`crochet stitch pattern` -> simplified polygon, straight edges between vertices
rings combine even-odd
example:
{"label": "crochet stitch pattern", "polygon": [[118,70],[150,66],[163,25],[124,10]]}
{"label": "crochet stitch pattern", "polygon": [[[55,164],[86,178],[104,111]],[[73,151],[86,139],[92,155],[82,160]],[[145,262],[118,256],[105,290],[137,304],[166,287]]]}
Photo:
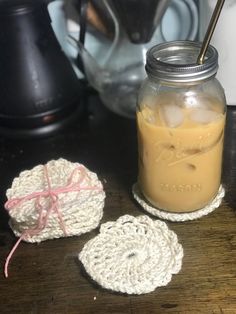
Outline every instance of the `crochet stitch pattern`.
{"label": "crochet stitch pattern", "polygon": [[10,217],[9,224],[15,235],[20,237],[16,244],[9,255],[5,267],[5,274],[7,278],[7,265],[11,257],[21,240],[32,243],[60,237],[79,235],[90,231],[98,226],[103,215],[103,211],[105,195],[102,184],[98,179],[96,174],[90,171],[82,164],[70,162],[61,158],[57,160],[51,160],[45,165],[38,165],[31,170],[27,170],[20,173],[19,177],[14,179],[11,188],[7,190],[7,201],[4,207],[8,210]]}
{"label": "crochet stitch pattern", "polygon": [[149,203],[147,201],[140,190],[138,183],[135,183],[132,189],[133,195],[137,202],[142,206],[144,210],[157,217],[163,219],[171,221],[181,222],[188,221],[200,218],[212,212],[217,208],[219,207],[225,195],[225,190],[222,185],[221,185],[217,194],[213,201],[203,208],[195,211],[194,212],[184,213],[173,213],[169,212],[164,209],[159,209],[154,207]]}
{"label": "crochet stitch pattern", "polygon": [[108,222],[101,225],[99,235],[87,242],[80,253],[79,258],[88,274],[100,285],[105,288],[118,292],[130,294],[142,294],[152,292],[158,287],[167,285],[171,280],[172,274],[176,274],[181,270],[183,254],[182,246],[178,242],[177,234],[170,230],[164,222],[157,220],[153,220],[145,215],[134,217],[129,215],[125,215],[120,217],[117,221]]}

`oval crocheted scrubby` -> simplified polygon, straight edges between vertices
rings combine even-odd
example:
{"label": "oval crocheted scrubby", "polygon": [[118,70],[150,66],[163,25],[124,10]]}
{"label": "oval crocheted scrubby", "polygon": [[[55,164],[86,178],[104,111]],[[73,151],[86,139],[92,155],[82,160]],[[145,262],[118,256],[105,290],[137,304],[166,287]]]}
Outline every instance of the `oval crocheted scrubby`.
{"label": "oval crocheted scrubby", "polygon": [[78,235],[90,231],[98,226],[103,214],[105,194],[101,183],[98,179],[96,174],[90,171],[84,166],[78,163],[73,163],[61,158],[61,159],[49,161],[46,165],[38,165],[31,170],[27,170],[20,173],[19,177],[15,178],[10,189],[7,190],[7,195],[8,201],[5,206],[9,213],[10,217],[9,224],[16,236],[23,236],[22,240],[29,242],[40,242],[44,240],[69,236]]}
{"label": "oval crocheted scrubby", "polygon": [[126,215],[121,217],[117,221],[104,223],[100,229],[100,234],[85,244],[79,255],[79,258],[90,277],[103,287],[114,291],[131,294],[142,294],[150,292],[158,287],[167,285],[170,281],[173,274],[177,274],[180,270],[182,265],[183,251],[181,244],[179,244],[176,234],[168,228],[164,222],[158,220],[154,221],[146,215],[135,217]]}

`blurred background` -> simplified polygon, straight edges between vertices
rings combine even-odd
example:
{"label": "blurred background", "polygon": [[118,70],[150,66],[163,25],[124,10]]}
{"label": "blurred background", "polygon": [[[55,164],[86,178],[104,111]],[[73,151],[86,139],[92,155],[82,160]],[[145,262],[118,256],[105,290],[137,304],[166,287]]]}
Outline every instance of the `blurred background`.
{"label": "blurred background", "polygon": [[[145,70],[146,52],[150,47],[159,43],[176,40],[202,40],[217,0],[58,0],[0,0],[0,21],[1,25],[0,42],[1,46],[0,55],[1,70],[0,79],[0,134],[14,137],[16,133],[25,136],[48,134],[69,123],[81,112],[80,100],[83,95],[85,85],[97,92],[104,105],[113,112],[124,117],[131,118],[135,117],[137,94],[141,84],[146,76]],[[211,43],[219,50],[219,71],[217,75],[226,90],[227,105],[234,105],[236,97],[236,83],[235,76],[236,60],[234,56],[236,52],[236,44],[230,35],[233,28],[236,15],[236,0],[227,0],[223,9]]]}
{"label": "blurred background", "polygon": [[[136,105],[137,91],[146,76],[144,67],[146,54],[147,50],[152,46],[162,42],[176,40],[198,40],[199,36],[199,1],[191,0],[155,0],[149,1],[141,0],[137,1],[131,0],[126,1],[110,0],[103,0],[77,1],[73,0],[64,2],[64,12],[66,19],[66,27],[71,38],[80,40],[79,48],[72,41],[67,42],[63,42],[62,33],[55,30],[61,43],[65,48],[66,54],[72,59],[77,59],[77,64],[76,69],[78,77],[85,76],[89,83],[98,91],[103,103],[111,110],[121,115],[128,117],[134,117]],[[51,13],[59,4],[54,2],[50,5]],[[86,26],[85,23],[85,13],[86,15]],[[83,69],[81,65],[83,62]]]}

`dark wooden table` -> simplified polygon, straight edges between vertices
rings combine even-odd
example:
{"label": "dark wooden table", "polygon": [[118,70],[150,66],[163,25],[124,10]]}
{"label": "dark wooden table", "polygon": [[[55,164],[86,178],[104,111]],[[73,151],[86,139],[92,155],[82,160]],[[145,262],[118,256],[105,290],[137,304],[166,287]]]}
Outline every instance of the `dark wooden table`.
{"label": "dark wooden table", "polygon": [[29,169],[38,164],[62,157],[71,161],[84,163],[88,168],[98,173],[99,178],[103,181],[107,197],[102,222],[113,220],[124,214],[138,215],[145,214],[132,198],[131,187],[136,180],[137,170],[136,121],[123,118],[111,113],[102,106],[95,95],[89,98],[89,117],[77,121],[66,130],[51,137],[35,140],[12,140],[0,139],[0,191],[1,199],[0,222],[0,261],[1,265],[0,284],[0,313],[43,313],[69,313],[123,314],[166,313],[224,313],[231,314],[236,313],[236,168],[236,108],[229,108],[225,145],[223,181],[227,192],[222,206],[207,216],[196,221],[180,223],[168,223],[169,227],[176,232],[184,249],[184,256],[182,270],[168,285],[148,294],[139,296],[130,296],[110,292],[96,285],[87,277],[76,257],[85,243],[97,234],[98,230],[76,237],[46,241],[38,245],[22,242],[14,256],[9,267],[10,277],[6,280],[3,275],[3,267],[6,256],[16,240],[7,224],[8,218],[3,206],[6,199],[5,192],[15,176],[24,169]]}

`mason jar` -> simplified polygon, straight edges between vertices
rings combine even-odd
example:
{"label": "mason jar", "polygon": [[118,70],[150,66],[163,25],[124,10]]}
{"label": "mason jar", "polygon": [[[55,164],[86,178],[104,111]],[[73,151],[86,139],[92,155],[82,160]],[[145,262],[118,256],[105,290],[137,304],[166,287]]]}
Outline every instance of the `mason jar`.
{"label": "mason jar", "polygon": [[223,88],[215,76],[218,68],[218,51],[212,46],[208,47],[203,65],[197,64],[197,60],[201,46],[199,42],[184,41],[166,42],[152,47],[147,53],[146,67],[147,77],[141,87],[138,99],[137,114],[139,165],[138,183],[143,196],[155,207],[171,212],[191,212],[203,208],[213,200],[219,189],[221,182],[222,156],[224,135],[224,129],[226,117],[226,102]]}

